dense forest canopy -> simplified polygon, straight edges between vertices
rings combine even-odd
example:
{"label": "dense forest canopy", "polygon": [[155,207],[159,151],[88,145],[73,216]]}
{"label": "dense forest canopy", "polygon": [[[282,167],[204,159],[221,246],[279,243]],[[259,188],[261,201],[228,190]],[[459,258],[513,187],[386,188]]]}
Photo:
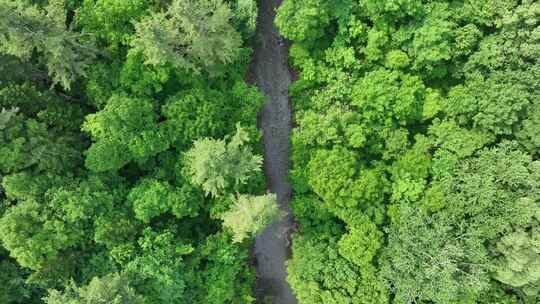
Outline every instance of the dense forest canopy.
{"label": "dense forest canopy", "polygon": [[0,198],[0,303],[253,303],[254,268],[249,263],[250,239],[267,223],[279,215],[275,197],[266,194],[261,167],[260,134],[256,127],[256,118],[263,101],[262,94],[243,80],[252,52],[257,6],[253,0],[184,0],[162,1],[125,0],[78,0],[20,1],[0,0]]}
{"label": "dense forest canopy", "polygon": [[[0,304],[122,303],[139,304],[239,304],[256,302],[253,290],[255,271],[249,257],[253,238],[281,214],[274,195],[266,192],[257,119],[265,97],[245,80],[254,45],[262,42],[256,34],[257,0],[0,0]],[[290,65],[299,75],[289,90],[294,111],[290,178],[295,192],[291,204],[299,228],[293,238],[288,280],[301,304],[537,304],[540,300],[540,4],[539,0],[283,0],[275,22],[280,33],[292,43],[289,50]]]}
{"label": "dense forest canopy", "polygon": [[282,34],[293,42],[290,51],[290,62],[299,72],[299,78],[290,89],[297,127],[292,134],[293,145],[291,178],[295,191],[292,207],[302,229],[295,235],[292,259],[289,264],[289,280],[301,304],[334,303],[537,303],[540,299],[540,115],[540,2],[532,0],[458,0],[452,1],[392,0],[285,0],[279,10],[276,23]]}

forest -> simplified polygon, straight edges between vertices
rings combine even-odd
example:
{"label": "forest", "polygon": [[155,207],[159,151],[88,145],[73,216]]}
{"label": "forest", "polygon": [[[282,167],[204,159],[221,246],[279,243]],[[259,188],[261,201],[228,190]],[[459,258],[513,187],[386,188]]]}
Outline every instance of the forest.
{"label": "forest", "polygon": [[299,78],[290,89],[297,127],[293,130],[290,177],[294,185],[293,209],[302,231],[294,236],[292,260],[288,264],[289,280],[301,304],[464,303],[540,303],[540,61],[540,2],[535,0],[457,0],[453,1],[391,0],[284,0],[275,21],[281,33],[293,42],[289,53],[291,65],[299,72]]}
{"label": "forest", "polygon": [[256,126],[257,114],[264,100],[263,95],[244,80],[251,55],[258,7],[254,1],[188,0],[158,1],[130,0],[78,0],[20,1],[0,0],[0,177],[2,181],[0,191],[0,303],[44,303],[49,304],[112,303],[253,303],[254,268],[248,263],[251,238],[279,213],[274,196],[266,193],[261,164],[260,134]]}
{"label": "forest", "polygon": [[[253,291],[257,276],[252,256],[253,240],[267,225],[284,216],[275,195],[268,192],[263,166],[264,147],[257,121],[266,97],[248,78],[255,47],[262,45],[257,30],[258,0],[0,0],[0,304],[264,304]],[[290,205],[298,228],[293,233],[287,280],[300,304],[538,304],[540,298],[540,0],[283,0],[275,20],[276,30],[287,40],[289,65],[296,79],[288,91],[293,112],[289,180],[294,188]]]}

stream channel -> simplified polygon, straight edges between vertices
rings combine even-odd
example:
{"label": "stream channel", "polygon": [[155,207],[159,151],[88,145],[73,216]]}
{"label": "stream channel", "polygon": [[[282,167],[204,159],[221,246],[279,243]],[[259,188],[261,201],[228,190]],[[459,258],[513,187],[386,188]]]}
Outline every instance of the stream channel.
{"label": "stream channel", "polygon": [[290,236],[294,223],[289,204],[292,192],[291,186],[287,180],[288,171],[290,163],[289,159],[291,123],[291,108],[288,96],[288,88],[292,80],[287,58],[288,49],[274,25],[274,21],[277,7],[281,4],[281,0],[260,0],[257,28],[258,43],[256,47],[252,64],[250,70],[251,78],[267,98],[263,109],[260,114],[259,125],[263,132],[264,151],[264,170],[269,191],[276,194],[280,207],[286,214],[282,220],[274,222],[260,235],[255,239],[254,252],[256,262],[257,278],[255,291],[260,304],[296,304],[297,300],[286,280],[287,275],[286,262],[290,255]]}

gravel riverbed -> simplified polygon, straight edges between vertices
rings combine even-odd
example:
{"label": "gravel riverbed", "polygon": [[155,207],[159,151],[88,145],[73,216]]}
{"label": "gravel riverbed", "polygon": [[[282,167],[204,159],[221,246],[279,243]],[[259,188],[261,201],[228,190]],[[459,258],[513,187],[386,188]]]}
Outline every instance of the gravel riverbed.
{"label": "gravel riverbed", "polygon": [[257,271],[256,294],[260,303],[287,304],[293,304],[298,303],[287,281],[286,262],[290,255],[290,235],[294,223],[289,205],[292,192],[291,186],[287,180],[289,165],[289,159],[291,123],[291,109],[288,96],[288,88],[291,83],[291,75],[288,67],[287,48],[274,25],[275,10],[281,4],[281,0],[260,0],[257,33],[260,41],[255,51],[250,73],[251,78],[267,97],[263,110],[260,114],[260,126],[263,132],[264,151],[264,170],[267,180],[269,191],[277,194],[277,198],[281,208],[285,211],[286,215],[283,219],[271,225],[260,235],[255,240],[254,250]]}

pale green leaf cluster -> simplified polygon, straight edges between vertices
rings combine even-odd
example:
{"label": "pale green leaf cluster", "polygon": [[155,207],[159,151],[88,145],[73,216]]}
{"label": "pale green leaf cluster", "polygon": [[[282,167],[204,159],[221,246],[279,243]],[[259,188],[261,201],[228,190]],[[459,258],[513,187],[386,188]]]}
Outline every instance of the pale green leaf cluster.
{"label": "pale green leaf cluster", "polygon": [[220,0],[174,0],[166,12],[158,12],[144,18],[135,24],[136,36],[131,42],[134,51],[144,53],[145,63],[153,65],[163,65],[167,64],[196,72],[206,71],[214,74],[219,66],[230,63],[235,60],[242,43],[240,35],[230,24],[233,13],[227,3]]}
{"label": "pale green leaf cluster", "polygon": [[0,130],[3,130],[12,117],[15,116],[18,111],[18,108],[14,108],[8,109],[2,108],[0,112]]}
{"label": "pale green leaf cluster", "polygon": [[540,299],[540,232],[538,222],[536,225],[527,229],[520,229],[504,236],[496,245],[497,251],[502,255],[495,269],[495,279],[520,290],[529,298],[531,302],[536,299]]}
{"label": "pale green leaf cluster", "polygon": [[207,195],[218,196],[222,194],[224,190],[238,187],[249,179],[252,173],[258,172],[262,163],[262,157],[258,155],[253,154],[250,147],[245,144],[249,141],[248,133],[238,125],[235,135],[231,137],[229,141],[212,139],[206,138],[195,141],[193,146],[186,154],[188,174],[193,184],[201,186]]}
{"label": "pale green leaf cluster", "polygon": [[50,290],[48,296],[44,299],[46,304],[102,304],[106,303],[111,304],[141,304],[145,303],[144,298],[136,293],[133,288],[129,286],[129,281],[125,276],[117,274],[112,274],[101,278],[96,277],[91,280],[88,285],[77,287],[72,281],[67,289],[61,292],[57,290]]}
{"label": "pale green leaf cluster", "polygon": [[85,75],[88,66],[96,53],[92,46],[85,41],[82,34],[74,32],[66,28],[66,13],[64,7],[64,0],[49,1],[49,5],[42,9],[36,6],[5,0],[1,0],[0,5],[0,53],[16,56],[26,61],[31,59],[35,50],[42,56],[54,84],[60,83],[65,89],[70,89],[72,83],[79,77]]}
{"label": "pale green leaf cluster", "polygon": [[261,195],[263,196],[238,195],[233,199],[234,203],[229,210],[222,214],[223,226],[231,230],[233,235],[233,242],[241,242],[247,238],[252,238],[261,232],[268,225],[282,216],[282,211],[280,211],[275,194]]}

